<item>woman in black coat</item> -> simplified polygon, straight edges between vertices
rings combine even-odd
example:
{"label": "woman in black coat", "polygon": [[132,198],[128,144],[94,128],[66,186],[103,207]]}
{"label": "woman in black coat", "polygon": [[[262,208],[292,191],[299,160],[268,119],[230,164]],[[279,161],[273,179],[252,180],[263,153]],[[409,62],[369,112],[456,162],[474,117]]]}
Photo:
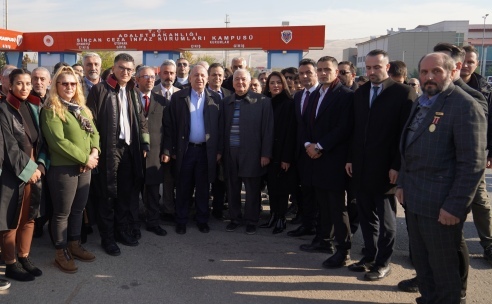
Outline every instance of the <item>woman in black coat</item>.
{"label": "woman in black coat", "polygon": [[30,74],[22,69],[14,69],[9,76],[10,89],[6,99],[0,103],[0,121],[4,143],[4,159],[2,165],[2,172],[0,180],[0,228],[2,240],[2,256],[6,263],[5,276],[20,281],[30,281],[42,274],[41,270],[34,266],[29,258],[30,249],[34,226],[34,219],[37,215],[41,195],[41,175],[45,173],[46,155],[39,126],[39,111],[41,100],[30,94],[32,87]]}
{"label": "woman in black coat", "polygon": [[269,228],[274,227],[273,234],[281,233],[286,227],[286,222],[285,215],[287,210],[289,194],[295,185],[295,169],[293,165],[295,151],[296,137],[296,121],[294,109],[294,103],[290,93],[284,76],[278,72],[273,72],[268,78],[263,94],[271,98],[272,105],[274,116],[274,130],[273,157],[268,167],[267,180],[267,184],[270,204],[271,216],[268,222],[260,226],[260,228]]}

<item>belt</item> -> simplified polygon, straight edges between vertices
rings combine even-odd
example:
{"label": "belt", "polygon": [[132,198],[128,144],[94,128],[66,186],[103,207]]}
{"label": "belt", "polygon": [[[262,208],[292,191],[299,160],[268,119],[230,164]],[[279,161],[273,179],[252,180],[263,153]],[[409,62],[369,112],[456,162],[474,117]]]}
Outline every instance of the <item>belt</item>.
{"label": "belt", "polygon": [[199,143],[195,143],[189,142],[188,146],[191,147],[203,147],[207,144],[205,142]]}

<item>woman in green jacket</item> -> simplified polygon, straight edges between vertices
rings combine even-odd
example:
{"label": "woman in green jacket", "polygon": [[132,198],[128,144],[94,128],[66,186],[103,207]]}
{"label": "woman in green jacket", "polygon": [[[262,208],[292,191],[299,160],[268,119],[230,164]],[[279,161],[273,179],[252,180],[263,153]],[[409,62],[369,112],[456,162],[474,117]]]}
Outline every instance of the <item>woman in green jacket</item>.
{"label": "woman in green jacket", "polygon": [[83,212],[88,198],[91,175],[91,170],[97,166],[99,156],[99,135],[92,121],[91,111],[86,106],[82,88],[72,67],[62,67],[55,75],[46,106],[41,113],[41,125],[44,136],[49,149],[51,161],[47,176],[47,180],[51,193],[53,204],[52,233],[56,247],[55,264],[62,272],[75,273],[78,269],[74,262],[73,258],[86,262],[91,262],[95,260],[95,256],[81,246],[80,240]]}

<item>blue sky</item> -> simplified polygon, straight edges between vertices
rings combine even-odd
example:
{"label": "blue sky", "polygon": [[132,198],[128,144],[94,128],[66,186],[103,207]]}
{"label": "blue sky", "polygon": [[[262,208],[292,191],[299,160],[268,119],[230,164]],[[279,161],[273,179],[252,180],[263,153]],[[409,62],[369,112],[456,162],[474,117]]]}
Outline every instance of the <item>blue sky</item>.
{"label": "blue sky", "polygon": [[[250,0],[246,1],[216,0],[104,0],[64,1],[56,0],[0,0],[0,4],[8,3],[8,29],[24,32],[48,31],[142,29],[195,28],[200,27],[223,27],[226,13],[230,16],[230,27],[265,26],[280,26],[282,21],[289,21],[291,25],[326,25],[326,39],[343,39],[358,38],[386,34],[386,29],[402,27],[409,29],[422,24],[430,24],[445,20],[469,20],[471,24],[483,24],[483,16],[487,13],[492,14],[492,5],[490,0],[457,1],[453,0],[443,1],[434,1],[414,0],[402,2],[392,1],[330,1],[313,0],[309,1],[295,0]],[[492,16],[488,16],[486,24],[492,24]],[[4,15],[0,19],[4,27]],[[0,13],[5,12],[2,6]]]}

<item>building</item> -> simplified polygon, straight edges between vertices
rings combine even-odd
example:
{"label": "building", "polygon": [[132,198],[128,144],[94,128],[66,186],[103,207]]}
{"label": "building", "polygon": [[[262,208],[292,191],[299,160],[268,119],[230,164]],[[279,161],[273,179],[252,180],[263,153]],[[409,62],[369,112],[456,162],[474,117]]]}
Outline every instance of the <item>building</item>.
{"label": "building", "polygon": [[[488,24],[484,25],[485,24],[470,24],[469,27],[468,39],[467,40],[469,45],[473,45],[479,52],[481,64],[479,70],[485,68],[485,76],[492,76],[492,25]],[[482,50],[482,43],[484,46],[484,53]]]}

